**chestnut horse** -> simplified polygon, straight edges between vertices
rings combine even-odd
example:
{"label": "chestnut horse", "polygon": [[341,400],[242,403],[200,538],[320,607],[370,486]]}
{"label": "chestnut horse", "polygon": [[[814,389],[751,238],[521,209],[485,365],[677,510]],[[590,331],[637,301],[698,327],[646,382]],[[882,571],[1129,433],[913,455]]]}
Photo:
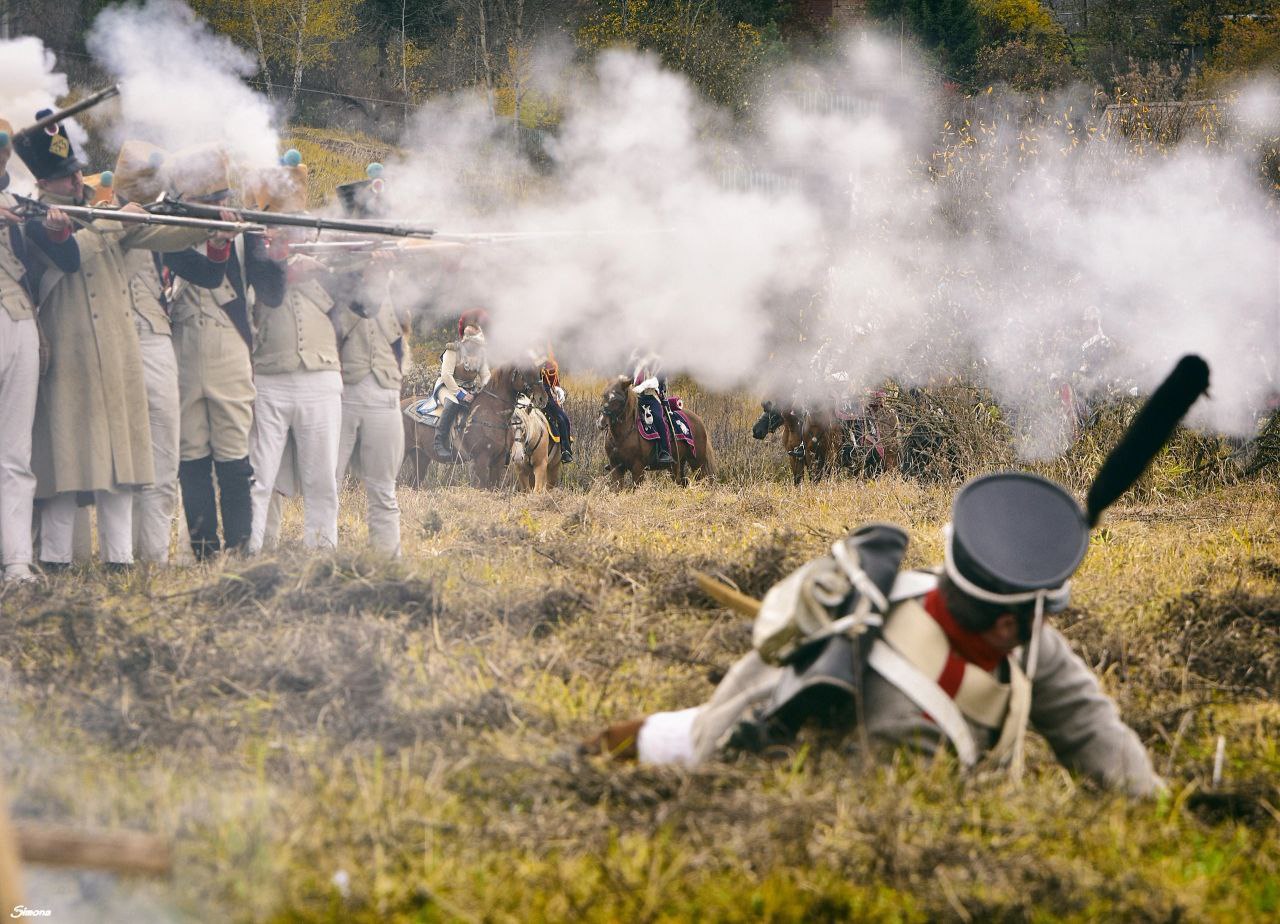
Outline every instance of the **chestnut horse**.
{"label": "chestnut horse", "polygon": [[[606,431],[605,448],[608,475],[613,479],[615,487],[621,488],[626,474],[630,472],[635,484],[642,482],[645,470],[653,470],[653,449],[637,430],[638,401],[629,376],[621,375],[604,391],[602,408],[597,423],[598,429]],[[710,480],[714,477],[715,460],[705,424],[693,411],[683,409],[689,421],[694,441],[694,449],[672,436],[672,476],[678,484],[687,485],[686,468],[693,470],[698,477]]]}
{"label": "chestnut horse", "polygon": [[[405,415],[406,460],[410,469],[409,484],[419,488],[429,463],[448,464],[471,462],[471,479],[473,486],[487,489],[499,486],[506,467],[512,443],[510,424],[519,396],[523,394],[534,400],[543,395],[538,369],[507,366],[495,369],[485,387],[477,393],[463,422],[454,428],[452,444],[457,451],[450,457],[437,456],[433,447],[435,429]],[[412,397],[401,401],[402,410],[422,398]]]}
{"label": "chestnut horse", "polygon": [[560,478],[561,460],[561,444],[553,440],[549,424],[543,411],[532,406],[531,400],[522,397],[517,402],[511,421],[513,440],[511,463],[521,490],[539,492],[558,486]]}
{"label": "chestnut horse", "polygon": [[792,408],[783,408],[771,401],[763,401],[762,405],[763,413],[751,429],[754,439],[764,440],[770,433],[782,428],[782,445],[787,456],[794,484],[798,486],[802,482],[806,471],[812,481],[818,481],[829,472],[832,459],[843,439],[843,427],[831,412],[814,412]]}

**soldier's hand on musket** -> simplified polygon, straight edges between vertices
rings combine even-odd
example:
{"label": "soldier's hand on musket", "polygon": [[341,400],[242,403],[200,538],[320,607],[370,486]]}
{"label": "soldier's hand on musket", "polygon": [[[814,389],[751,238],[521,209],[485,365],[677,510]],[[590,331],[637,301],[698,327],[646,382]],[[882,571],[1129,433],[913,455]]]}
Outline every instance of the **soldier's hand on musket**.
{"label": "soldier's hand on musket", "polygon": [[135,202],[130,202],[120,208],[119,211],[124,212],[128,212],[138,214],[148,214],[146,210],[139,204]]}
{"label": "soldier's hand on musket", "polygon": [[11,224],[21,224],[23,219],[16,213],[6,208],[0,207],[0,223]]}
{"label": "soldier's hand on musket", "polygon": [[[211,237],[212,242],[219,245],[224,245],[234,239],[239,232],[230,230],[220,230],[213,233]],[[219,220],[231,223],[239,222],[241,220],[239,215],[235,212],[227,209],[222,209],[219,213]]]}
{"label": "soldier's hand on musket", "polygon": [[71,220],[67,214],[61,210],[55,207],[50,207],[44,216],[42,223],[45,229],[49,231],[60,232],[70,229],[73,226]]}

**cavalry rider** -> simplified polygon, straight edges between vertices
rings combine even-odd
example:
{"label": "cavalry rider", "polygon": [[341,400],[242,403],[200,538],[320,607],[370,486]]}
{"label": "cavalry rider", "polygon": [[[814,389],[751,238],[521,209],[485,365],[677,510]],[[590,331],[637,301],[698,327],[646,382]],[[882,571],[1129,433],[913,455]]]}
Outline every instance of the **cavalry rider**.
{"label": "cavalry rider", "polygon": [[446,457],[454,454],[451,442],[451,430],[458,416],[467,412],[475,396],[488,383],[491,373],[486,354],[484,328],[488,321],[488,314],[484,309],[476,308],[464,312],[459,318],[457,327],[459,339],[448,344],[442,356],[438,392],[444,407],[439,420],[434,440],[434,450],[437,456]]}
{"label": "cavalry rider", "polygon": [[564,408],[565,392],[560,383],[558,364],[549,344],[545,355],[534,357],[539,367],[540,376],[547,398],[546,415],[554,434],[560,441],[562,463],[573,463],[571,428],[570,418]]}
{"label": "cavalry rider", "polygon": [[661,359],[656,353],[635,349],[631,355],[633,391],[636,393],[640,411],[645,421],[657,433],[659,445],[654,464],[659,468],[671,465],[673,445],[665,406],[667,381],[661,366]]}
{"label": "cavalry rider", "polygon": [[790,739],[806,721],[846,730],[859,726],[868,740],[932,752],[950,743],[963,767],[1004,767],[1020,773],[1027,723],[1046,739],[1061,764],[1101,783],[1140,796],[1151,796],[1163,786],[1139,737],[1124,722],[1088,667],[1043,617],[1068,605],[1069,581],[1090,546],[1085,515],[1065,488],[1038,476],[1014,472],[975,478],[958,493],[945,535],[945,562],[941,572],[898,572],[909,540],[905,531],[886,523],[863,527],[774,586],[761,603],[753,631],[754,650],[732,667],[707,704],[612,726],[583,746],[588,750],[653,763],[697,765],[726,750],[758,750]]}

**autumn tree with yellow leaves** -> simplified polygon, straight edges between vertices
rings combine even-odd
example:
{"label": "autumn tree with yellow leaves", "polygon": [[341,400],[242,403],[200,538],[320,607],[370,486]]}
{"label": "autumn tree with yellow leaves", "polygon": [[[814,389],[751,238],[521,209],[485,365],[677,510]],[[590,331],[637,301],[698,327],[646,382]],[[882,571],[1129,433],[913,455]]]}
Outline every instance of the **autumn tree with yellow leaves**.
{"label": "autumn tree with yellow leaves", "polygon": [[260,75],[267,86],[281,87],[277,75],[288,81],[290,110],[295,109],[305,73],[311,68],[332,62],[334,46],[355,34],[358,24],[356,13],[360,0],[190,0],[194,10],[207,18],[214,27],[255,52],[259,63]]}

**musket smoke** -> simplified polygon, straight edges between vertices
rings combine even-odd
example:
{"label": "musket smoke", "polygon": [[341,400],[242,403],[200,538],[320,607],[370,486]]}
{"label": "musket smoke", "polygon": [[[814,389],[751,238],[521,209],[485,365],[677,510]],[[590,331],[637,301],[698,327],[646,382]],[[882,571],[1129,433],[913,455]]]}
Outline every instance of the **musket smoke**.
{"label": "musket smoke", "polygon": [[[31,123],[36,112],[45,108],[56,108],[57,100],[68,92],[67,76],[55,71],[55,58],[36,37],[25,36],[12,40],[0,41],[0,114],[18,130]],[[32,192],[35,182],[17,157],[11,157],[8,168],[15,181],[14,188],[22,192]],[[68,120],[68,132],[74,144],[83,146],[86,135],[73,120]]]}
{"label": "musket smoke", "polygon": [[269,100],[243,82],[258,70],[252,57],[224,36],[215,33],[185,5],[174,0],[148,0],[144,5],[125,4],[108,8],[96,17],[85,41],[93,56],[121,82],[122,115],[114,130],[115,143],[136,137],[170,150],[211,141],[222,142],[233,159],[250,167],[272,165],[280,153],[275,113]]}
{"label": "musket smoke", "polygon": [[[989,384],[1026,433],[1022,451],[1032,457],[1062,449],[1060,385],[1069,381],[1077,394],[1151,388],[1181,353],[1196,349],[1215,367],[1214,400],[1197,409],[1196,421],[1234,432],[1248,432],[1267,394],[1280,388],[1280,292],[1275,261],[1280,245],[1274,211],[1244,146],[1183,147],[1138,157],[1124,140],[1086,140],[1067,114],[1071,99],[1052,100],[1028,121],[998,118],[941,161],[933,157],[944,94],[917,71],[898,74],[898,62],[872,39],[859,39],[821,74],[824,84],[841,88],[844,105],[817,109],[795,94],[779,94],[766,108],[750,138],[698,98],[686,81],[645,56],[619,50],[600,56],[593,79],[561,101],[566,115],[550,148],[552,176],[492,211],[452,187],[438,165],[464,162],[468,153],[491,147],[492,120],[473,119],[485,132],[442,139],[412,135],[406,150],[434,149],[388,171],[390,187],[408,212],[428,207],[441,224],[500,221],[504,227],[593,230],[574,242],[476,254],[464,300],[495,309],[494,344],[514,357],[521,347],[548,337],[569,361],[599,366],[619,361],[631,345],[658,348],[670,364],[716,386],[741,385],[817,399],[829,388],[819,373],[840,368],[859,387],[871,388],[889,376],[905,384],[928,384],[962,375]],[[725,184],[723,165],[744,162],[786,180],[781,192],[766,194]],[[405,176],[434,177],[437,195],[419,200]]]}

